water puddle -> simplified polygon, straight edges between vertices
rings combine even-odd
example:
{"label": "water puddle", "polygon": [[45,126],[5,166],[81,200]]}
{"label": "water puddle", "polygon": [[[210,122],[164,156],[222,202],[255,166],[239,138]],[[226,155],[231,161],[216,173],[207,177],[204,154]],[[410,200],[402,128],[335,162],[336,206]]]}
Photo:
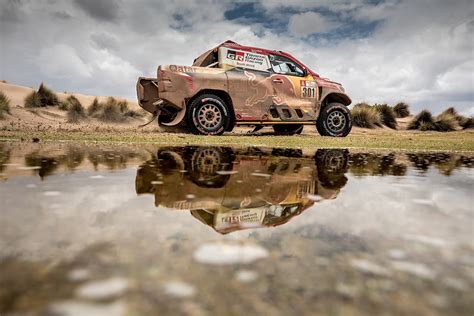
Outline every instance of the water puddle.
{"label": "water puddle", "polygon": [[474,283],[473,204],[474,155],[457,153],[378,152],[359,150],[333,149],[296,150],[292,149],[243,147],[181,147],[148,145],[60,144],[31,144],[2,142],[0,148],[0,315],[128,315],[225,314],[274,315],[354,314],[471,315]]}

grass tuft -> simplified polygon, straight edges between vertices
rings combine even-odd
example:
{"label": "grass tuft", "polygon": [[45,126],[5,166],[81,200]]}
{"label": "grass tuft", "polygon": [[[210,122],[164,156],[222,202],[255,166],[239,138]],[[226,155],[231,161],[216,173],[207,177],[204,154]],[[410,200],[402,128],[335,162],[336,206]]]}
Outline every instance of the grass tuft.
{"label": "grass tuft", "polygon": [[10,113],[10,101],[8,97],[1,91],[0,92],[0,119],[2,119],[5,117],[5,113],[11,114]]}
{"label": "grass tuft", "polygon": [[456,116],[449,112],[445,111],[436,117],[434,124],[435,126],[435,131],[446,132],[454,131],[458,128],[459,124],[457,119]]}
{"label": "grass tuft", "polygon": [[126,118],[123,114],[120,109],[120,105],[115,98],[111,97],[109,97],[102,110],[97,116],[100,120],[108,122],[123,122]]}
{"label": "grass tuft", "polygon": [[393,107],[393,110],[397,118],[402,118],[406,117],[410,115],[409,106],[409,105],[403,102],[400,102]]}
{"label": "grass tuft", "polygon": [[430,112],[426,110],[422,110],[419,114],[415,116],[411,122],[408,125],[407,129],[412,130],[420,130],[424,131],[429,130],[434,130],[434,120],[432,115],[431,112]]}
{"label": "grass tuft", "polygon": [[27,95],[24,102],[26,108],[34,108],[41,107],[41,101],[39,96],[37,92],[36,91],[32,91],[31,93]]}
{"label": "grass tuft", "polygon": [[57,106],[60,104],[59,100],[57,96],[52,90],[48,88],[42,83],[41,83],[39,88],[38,89],[37,93],[40,100],[40,103],[42,107],[47,106]]}
{"label": "grass tuft", "polygon": [[359,103],[355,105],[351,111],[352,116],[354,125],[359,127],[372,129],[378,126],[382,125],[380,113],[373,107],[365,103]]}
{"label": "grass tuft", "polygon": [[99,112],[103,110],[103,104],[99,102],[97,98],[95,98],[91,104],[88,109],[88,115],[91,116],[95,115]]}
{"label": "grass tuft", "polygon": [[374,108],[379,112],[382,123],[388,127],[392,129],[397,129],[397,125],[396,116],[394,111],[392,107],[391,107],[386,104],[376,104],[375,103]]}
{"label": "grass tuft", "polygon": [[86,117],[85,109],[84,108],[80,102],[75,96],[72,95],[68,97],[66,101],[68,110],[67,114],[68,122],[72,123],[76,123],[82,120]]}

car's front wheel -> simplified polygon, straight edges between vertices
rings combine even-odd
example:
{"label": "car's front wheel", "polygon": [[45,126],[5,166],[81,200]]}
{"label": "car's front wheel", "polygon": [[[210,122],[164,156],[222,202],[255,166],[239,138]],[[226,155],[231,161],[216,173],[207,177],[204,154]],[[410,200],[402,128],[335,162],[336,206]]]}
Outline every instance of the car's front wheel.
{"label": "car's front wheel", "polygon": [[224,101],[220,98],[211,94],[205,94],[196,98],[190,103],[187,114],[187,125],[193,134],[211,135],[221,135],[227,130],[230,122],[230,112]]}
{"label": "car's front wheel", "polygon": [[352,118],[349,109],[341,103],[330,103],[322,108],[316,123],[316,127],[318,131],[321,136],[344,137],[348,135],[352,128]]}

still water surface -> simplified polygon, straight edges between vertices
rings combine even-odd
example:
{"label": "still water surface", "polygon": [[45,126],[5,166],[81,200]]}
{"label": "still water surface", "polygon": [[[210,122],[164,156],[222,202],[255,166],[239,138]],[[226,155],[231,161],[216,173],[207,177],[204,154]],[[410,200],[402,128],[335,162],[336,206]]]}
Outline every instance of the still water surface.
{"label": "still water surface", "polygon": [[473,208],[474,158],[472,154],[448,153],[374,152],[360,150],[326,149],[302,150],[261,148],[199,147],[0,143],[0,315],[328,315],[472,315],[474,296],[474,213]]}

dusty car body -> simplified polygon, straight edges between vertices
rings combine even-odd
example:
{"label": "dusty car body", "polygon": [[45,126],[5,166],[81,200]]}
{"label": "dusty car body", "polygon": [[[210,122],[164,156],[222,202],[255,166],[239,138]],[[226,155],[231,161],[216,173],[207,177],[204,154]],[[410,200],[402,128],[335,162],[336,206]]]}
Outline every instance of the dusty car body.
{"label": "dusty car body", "polygon": [[218,147],[187,147],[183,148],[164,148],[159,150],[155,158],[148,161],[139,167],[136,178],[136,194],[154,194],[156,206],[179,210],[189,210],[192,216],[222,234],[249,228],[272,227],[284,224],[307,209],[315,203],[313,196],[317,196],[321,199],[335,199],[347,180],[344,174],[347,170],[347,160],[348,154],[346,150],[322,150],[305,155],[300,151],[271,149],[266,151],[251,149],[234,149]]}
{"label": "dusty car body", "polygon": [[180,128],[197,134],[218,135],[231,130],[237,125],[252,125],[258,127],[272,125],[276,133],[287,134],[300,133],[304,125],[315,125],[322,136],[346,136],[350,131],[352,124],[350,113],[346,107],[351,104],[351,100],[340,84],[321,77],[291,55],[284,52],[244,46],[231,41],[227,41],[195,58],[193,66],[163,65],[158,67],[156,78],[139,78],[137,84],[138,103],[145,110],[157,116],[160,126]]}

